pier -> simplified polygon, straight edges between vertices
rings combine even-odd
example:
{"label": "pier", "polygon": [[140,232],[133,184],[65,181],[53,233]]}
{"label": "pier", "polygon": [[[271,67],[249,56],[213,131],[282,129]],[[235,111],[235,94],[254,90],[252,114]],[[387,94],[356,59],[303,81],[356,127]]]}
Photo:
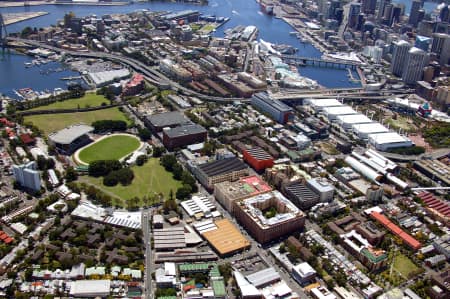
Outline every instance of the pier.
{"label": "pier", "polygon": [[48,12],[22,12],[20,13],[4,13],[3,16],[3,21],[5,26],[24,21],[32,19],[49,14]]}

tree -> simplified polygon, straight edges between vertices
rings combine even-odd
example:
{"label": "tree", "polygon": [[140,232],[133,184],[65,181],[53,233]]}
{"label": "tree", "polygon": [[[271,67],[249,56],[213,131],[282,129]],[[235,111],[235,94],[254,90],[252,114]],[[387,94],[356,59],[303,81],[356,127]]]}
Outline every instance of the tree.
{"label": "tree", "polygon": [[182,166],[178,163],[176,163],[173,167],[173,171],[172,169],[173,174],[173,178],[176,180],[181,180],[183,172],[183,170]]}
{"label": "tree", "polygon": [[189,198],[192,191],[192,188],[188,185],[184,185],[178,189],[176,193],[176,197],[181,200],[184,200]]}
{"label": "tree", "polygon": [[141,140],[146,141],[151,139],[152,135],[150,130],[146,128],[142,128],[138,130],[138,134],[141,139]]}
{"label": "tree", "polygon": [[77,172],[75,170],[72,166],[70,166],[66,169],[65,178],[66,182],[72,182],[76,180],[77,180],[78,176]]}
{"label": "tree", "polygon": [[160,161],[162,166],[168,171],[172,172],[173,171],[173,167],[174,167],[176,163],[177,165],[177,161],[175,156],[171,154],[169,154],[161,157]]}
{"label": "tree", "polygon": [[154,158],[158,158],[162,156],[165,152],[166,151],[164,147],[160,146],[161,147],[154,147],[153,150],[153,156]]}
{"label": "tree", "polygon": [[147,161],[148,159],[146,155],[141,155],[137,157],[136,161],[136,165],[140,166],[144,165]]}

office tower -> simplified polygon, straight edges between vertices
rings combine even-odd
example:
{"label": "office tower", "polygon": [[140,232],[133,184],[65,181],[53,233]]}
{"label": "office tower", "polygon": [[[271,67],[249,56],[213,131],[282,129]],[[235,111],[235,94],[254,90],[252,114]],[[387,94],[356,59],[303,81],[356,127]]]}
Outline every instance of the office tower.
{"label": "office tower", "polygon": [[350,28],[354,28],[358,23],[359,15],[361,11],[361,4],[359,3],[351,3],[350,6],[348,14],[348,25]]}
{"label": "office tower", "polygon": [[448,24],[450,17],[450,10],[448,5],[445,5],[441,8],[440,13],[440,18],[441,22],[447,22]]}
{"label": "office tower", "polygon": [[444,41],[442,48],[442,50],[440,56],[440,65],[442,66],[446,65],[450,63],[449,58],[450,60],[450,39],[448,36]]}
{"label": "office tower", "polygon": [[420,11],[422,7],[422,2],[419,0],[414,0],[412,3],[410,12],[409,19],[408,23],[414,26],[416,28],[419,22],[420,14],[421,14]]}
{"label": "office tower", "polygon": [[37,162],[33,161],[26,164],[18,165],[13,165],[12,169],[13,171],[13,175],[16,181],[23,187],[36,191],[40,190],[41,186],[40,175],[39,171],[37,171]]}
{"label": "office tower", "polygon": [[445,41],[450,39],[450,35],[442,33],[434,33],[432,36],[433,41],[432,39],[431,51],[432,53],[436,53],[438,56],[438,58],[441,54],[443,49],[443,47]]}
{"label": "office tower", "polygon": [[402,80],[407,84],[414,84],[418,81],[422,79],[424,67],[428,65],[429,61],[429,54],[424,51],[418,48],[414,47],[409,50],[402,74]]}
{"label": "office tower", "polygon": [[391,3],[391,0],[380,0],[377,15],[377,22],[380,23],[382,22],[384,14],[384,9],[385,11],[386,5],[387,5]]}
{"label": "office tower", "polygon": [[414,46],[418,48],[424,50],[422,51],[428,52],[431,42],[431,38],[419,35],[417,35],[416,38]]}
{"label": "office tower", "polygon": [[411,46],[407,41],[401,40],[394,44],[394,48],[392,58],[391,65],[390,69],[393,74],[397,76],[401,76],[403,71],[404,65],[406,61],[407,55],[408,57],[408,52],[411,47]]}
{"label": "office tower", "polygon": [[375,12],[377,0],[362,0],[362,6],[361,8],[363,13],[368,14],[374,14]]}

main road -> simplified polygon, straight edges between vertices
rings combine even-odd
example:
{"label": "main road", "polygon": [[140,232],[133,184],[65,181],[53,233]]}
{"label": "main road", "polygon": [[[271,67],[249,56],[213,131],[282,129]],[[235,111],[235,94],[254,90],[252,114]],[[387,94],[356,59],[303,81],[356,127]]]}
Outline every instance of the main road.
{"label": "main road", "polygon": [[151,245],[150,228],[150,224],[151,214],[150,209],[144,209],[142,212],[142,216],[141,220],[142,224],[143,239],[145,244],[145,261],[144,284],[144,299],[153,299],[152,280],[153,266]]}

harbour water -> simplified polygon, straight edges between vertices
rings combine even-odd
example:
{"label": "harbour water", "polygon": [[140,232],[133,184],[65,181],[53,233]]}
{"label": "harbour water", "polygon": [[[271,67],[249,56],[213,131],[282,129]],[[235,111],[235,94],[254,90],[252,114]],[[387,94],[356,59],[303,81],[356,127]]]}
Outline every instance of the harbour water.
{"label": "harbour water", "polygon": [[[255,25],[259,30],[259,37],[269,42],[292,45],[298,49],[297,55],[309,57],[321,57],[321,52],[310,44],[300,42],[294,35],[290,35],[292,28],[282,20],[261,13],[259,5],[255,0],[210,0],[208,5],[202,6],[176,2],[160,2],[156,1],[130,4],[125,6],[96,6],[70,5],[51,5],[20,7],[0,8],[1,13],[12,12],[46,11],[50,13],[42,17],[14,24],[7,27],[8,32],[19,32],[27,26],[39,28],[49,26],[62,19],[66,13],[73,12],[78,16],[84,16],[92,14],[100,15],[132,12],[141,9],[147,9],[153,11],[179,11],[189,9],[195,9],[204,14],[230,17],[230,21],[215,32],[215,36],[223,36],[224,30],[239,25]],[[0,60],[0,93],[11,94],[11,88],[30,87],[37,90],[51,89],[55,87],[64,87],[65,83],[58,78],[67,77],[67,73],[56,73],[46,76],[41,76],[38,69],[24,68],[24,63],[30,58],[14,54],[5,54]],[[345,87],[360,86],[360,84],[347,80],[347,69],[333,69],[308,66],[299,68],[301,75],[315,80],[325,87]],[[398,2],[410,2],[410,0],[399,0]],[[3,74],[8,74],[5,80]]]}

